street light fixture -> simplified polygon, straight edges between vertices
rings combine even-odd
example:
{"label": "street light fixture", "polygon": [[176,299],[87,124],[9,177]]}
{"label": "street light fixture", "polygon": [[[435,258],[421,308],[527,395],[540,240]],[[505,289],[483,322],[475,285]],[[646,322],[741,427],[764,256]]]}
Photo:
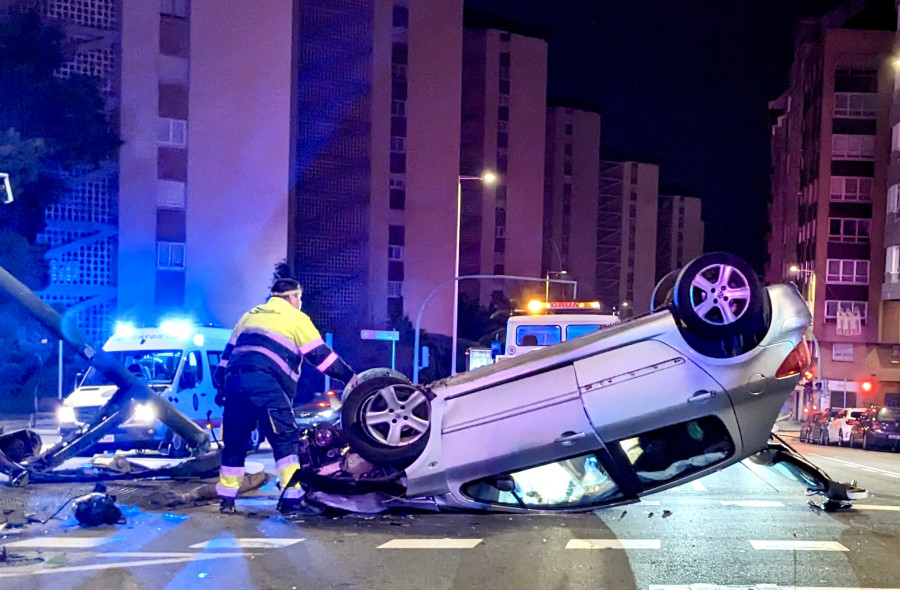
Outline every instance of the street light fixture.
{"label": "street light fixture", "polygon": [[480,176],[458,175],[457,198],[456,247],[455,256],[454,284],[453,305],[452,328],[451,363],[451,376],[456,374],[457,362],[457,354],[456,350],[457,346],[458,310],[460,251],[461,223],[462,193],[462,181],[476,180],[481,182],[486,185],[491,185],[497,181],[497,175],[491,171],[486,170]]}
{"label": "street light fixture", "polygon": [[789,266],[788,271],[795,274],[802,276],[812,276],[815,274],[814,271],[800,268],[797,264],[793,264]]}

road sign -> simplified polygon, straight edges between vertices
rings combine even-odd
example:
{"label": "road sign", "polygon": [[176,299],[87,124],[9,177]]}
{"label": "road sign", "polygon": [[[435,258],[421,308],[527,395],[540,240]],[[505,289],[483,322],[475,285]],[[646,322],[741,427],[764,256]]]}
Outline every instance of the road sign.
{"label": "road sign", "polygon": [[372,330],[364,329],[360,331],[360,338],[364,340],[372,340],[395,341],[399,341],[399,332],[395,330]]}

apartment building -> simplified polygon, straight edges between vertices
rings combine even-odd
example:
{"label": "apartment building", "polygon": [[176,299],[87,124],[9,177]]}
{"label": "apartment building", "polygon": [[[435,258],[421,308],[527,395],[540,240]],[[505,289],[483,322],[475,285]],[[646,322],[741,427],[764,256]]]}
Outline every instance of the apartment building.
{"label": "apartment building", "polygon": [[[862,3],[830,14],[821,20],[804,22],[798,33],[788,92],[772,103],[772,191],[770,248],[766,280],[796,280],[813,311],[813,331],[817,339],[818,378],[794,402],[797,413],[810,406],[839,407],[886,403],[900,405],[900,370],[896,369],[900,320],[887,296],[891,292],[890,274],[885,275],[885,224],[889,198],[889,162],[898,148],[891,145],[891,102],[896,80],[890,61],[897,22],[894,12]],[[862,392],[857,384],[873,378],[878,384],[873,392]]]}
{"label": "apartment building", "polygon": [[[547,75],[547,44],[544,40],[504,30],[469,26],[463,32],[463,67],[461,140],[459,172],[461,176],[480,176],[486,169],[495,172],[498,180],[490,185],[470,180],[461,181],[460,275],[499,274],[540,278],[542,269],[542,222],[544,199],[545,126]],[[492,291],[511,287],[508,282],[486,279],[460,282],[460,292],[486,301]],[[533,288],[543,294],[543,284]]]}
{"label": "apartment building", "polygon": [[703,252],[704,226],[702,219],[702,204],[699,198],[674,195],[659,195],[657,215],[656,260],[656,277],[657,281],[673,270],[680,269]]}
{"label": "apartment building", "polygon": [[652,291],[655,286],[659,172],[658,165],[631,161],[618,162],[604,160],[599,163],[599,201],[597,217],[596,291],[601,303],[627,317],[649,310]]}
{"label": "apartment building", "polygon": [[[541,272],[544,277],[577,281],[578,298],[584,300],[596,298],[596,276],[598,243],[597,224],[599,200],[600,144],[601,119],[599,113],[557,106],[546,109],[546,151]],[[566,284],[551,285],[551,298],[561,300],[573,299],[572,288]]]}

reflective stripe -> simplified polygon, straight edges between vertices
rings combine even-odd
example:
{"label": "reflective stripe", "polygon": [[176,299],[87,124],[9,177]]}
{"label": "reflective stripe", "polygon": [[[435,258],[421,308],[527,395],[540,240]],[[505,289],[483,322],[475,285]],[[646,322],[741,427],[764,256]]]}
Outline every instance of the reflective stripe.
{"label": "reflective stripe", "polygon": [[288,455],[276,461],[276,469],[280,470],[292,464],[299,466],[299,459],[298,455]]}
{"label": "reflective stripe", "polygon": [[306,355],[317,347],[326,344],[322,338],[314,339],[300,347],[300,352],[302,355]]}
{"label": "reflective stripe", "polygon": [[305,493],[303,489],[299,487],[294,487],[287,489],[284,493],[284,499],[290,499],[294,500],[302,498]]}
{"label": "reflective stripe", "polygon": [[318,371],[323,372],[331,366],[338,358],[338,354],[332,351],[327,358],[321,363],[316,367]]}
{"label": "reflective stripe", "polygon": [[300,372],[293,372],[284,359],[272,351],[260,346],[242,346],[234,348],[234,353],[235,355],[246,352],[255,352],[263,355],[271,360],[295,382],[299,380]]}
{"label": "reflective stripe", "polygon": [[302,354],[301,350],[293,340],[277,332],[263,328],[257,327],[253,327],[251,328],[247,328],[241,331],[241,335],[246,334],[256,334],[264,336],[273,340],[295,354]]}
{"label": "reflective stripe", "polygon": [[226,498],[236,498],[238,494],[239,488],[234,488],[217,485],[216,490],[218,496]]}
{"label": "reflective stripe", "polygon": [[227,368],[228,363],[229,361],[228,360],[223,358],[224,359],[220,360],[219,364],[217,365],[218,367]]}
{"label": "reflective stripe", "polygon": [[237,467],[221,465],[220,471],[223,476],[242,477],[245,473],[245,467]]}
{"label": "reflective stripe", "polygon": [[229,340],[228,345],[234,346],[236,344],[237,338],[236,334],[234,333],[232,333],[232,335],[230,339]]}

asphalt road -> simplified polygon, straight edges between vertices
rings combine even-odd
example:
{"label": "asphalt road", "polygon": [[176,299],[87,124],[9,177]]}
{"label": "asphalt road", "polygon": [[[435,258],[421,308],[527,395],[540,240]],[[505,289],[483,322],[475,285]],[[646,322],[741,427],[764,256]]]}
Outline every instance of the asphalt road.
{"label": "asphalt road", "polygon": [[809,507],[802,488],[768,469],[743,463],[673,490],[648,497],[644,503],[581,515],[426,515],[314,518],[289,523],[276,514],[271,490],[241,503],[242,515],[220,516],[213,504],[165,515],[162,510],[129,514],[128,524],[82,530],[69,519],[25,527],[0,539],[9,557],[0,567],[0,588],[34,589],[99,588],[180,588],[392,589],[483,589],[735,590],[900,588],[900,454],[800,444],[795,445],[838,480],[855,479],[876,494],[847,512],[825,513]]}

